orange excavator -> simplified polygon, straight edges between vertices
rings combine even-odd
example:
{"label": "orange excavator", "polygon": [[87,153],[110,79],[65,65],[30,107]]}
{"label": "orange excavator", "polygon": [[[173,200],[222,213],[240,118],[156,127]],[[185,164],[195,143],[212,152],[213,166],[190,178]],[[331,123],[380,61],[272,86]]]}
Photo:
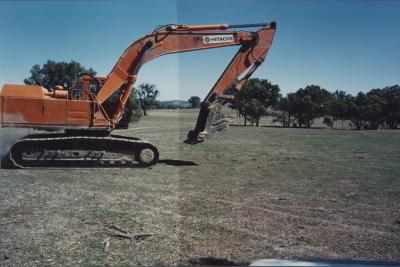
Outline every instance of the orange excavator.
{"label": "orange excavator", "polygon": [[[171,24],[162,26],[134,42],[126,49],[107,77],[97,77],[84,73],[75,88],[68,91],[59,86],[47,89],[39,85],[22,85],[4,84],[0,97],[0,122],[2,127],[20,127],[57,131],[57,133],[44,133],[29,135],[17,141],[9,150],[9,158],[16,167],[42,166],[73,163],[129,164],[152,165],[158,161],[159,153],[156,147],[151,143],[135,138],[110,134],[123,116],[128,98],[132,92],[140,68],[147,62],[155,58],[166,54],[238,45],[239,49],[202,103],[195,128],[188,133],[186,143],[193,144],[206,140],[209,135],[227,127],[227,123],[220,111],[221,106],[234,98],[234,94],[227,94],[239,90],[264,60],[272,43],[276,27],[276,22],[267,23],[232,25],[225,24],[207,25],[195,25]],[[105,101],[118,91],[119,100],[111,112],[105,109]],[[257,31],[247,31],[243,28],[257,28]]]}

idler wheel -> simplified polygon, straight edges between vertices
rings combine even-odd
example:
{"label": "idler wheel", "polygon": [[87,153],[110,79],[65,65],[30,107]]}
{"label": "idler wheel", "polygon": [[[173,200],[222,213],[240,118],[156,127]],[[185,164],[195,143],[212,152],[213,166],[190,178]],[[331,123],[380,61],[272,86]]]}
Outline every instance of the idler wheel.
{"label": "idler wheel", "polygon": [[148,148],[145,148],[139,151],[137,158],[137,161],[142,164],[149,165],[154,164],[156,160],[154,151],[152,149]]}

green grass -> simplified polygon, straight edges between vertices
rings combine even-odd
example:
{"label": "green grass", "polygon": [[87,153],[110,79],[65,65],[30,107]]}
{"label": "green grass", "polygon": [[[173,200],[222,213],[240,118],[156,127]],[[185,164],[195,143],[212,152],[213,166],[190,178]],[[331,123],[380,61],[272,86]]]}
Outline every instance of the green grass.
{"label": "green grass", "polygon": [[[195,146],[183,144],[187,131],[194,126],[197,114],[194,110],[173,111],[154,111],[129,129],[115,132],[122,135],[135,136],[152,142],[159,148],[161,160],[178,160],[191,164],[178,166],[159,164],[149,169],[110,168],[0,170],[0,220],[2,231],[0,246],[0,264],[5,265],[109,265],[185,265],[208,257],[240,263],[247,263],[259,258],[318,258],[399,259],[400,228],[395,222],[400,216],[400,131],[367,131],[312,129],[295,129],[233,126],[225,133]],[[102,241],[108,236],[105,228],[114,225],[129,232],[153,232],[153,237],[140,241],[111,238],[110,252],[104,253]]]}

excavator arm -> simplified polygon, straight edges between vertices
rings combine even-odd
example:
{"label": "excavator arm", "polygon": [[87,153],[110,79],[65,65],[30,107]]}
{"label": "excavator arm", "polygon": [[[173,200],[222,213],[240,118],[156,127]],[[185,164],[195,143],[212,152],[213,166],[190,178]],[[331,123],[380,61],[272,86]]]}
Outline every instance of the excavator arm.
{"label": "excavator arm", "polygon": [[[224,94],[229,87],[233,85],[238,92],[245,82],[264,60],[272,43],[276,27],[275,21],[270,23],[231,25],[226,24],[208,25],[200,25],[196,26],[176,24],[163,26],[150,33],[131,44],[124,52],[105,80],[97,95],[97,100],[100,105],[116,91],[122,88],[122,93],[118,104],[112,119],[114,124],[121,118],[123,109],[128,98],[132,91],[138,73],[141,67],[146,63],[157,57],[168,54],[230,46],[240,46],[238,51],[226,68],[206,97],[201,105],[201,109],[195,129],[189,135],[189,139],[199,139],[198,136],[204,130],[211,103],[218,99],[223,99],[228,100],[233,98]],[[250,27],[256,27],[261,28],[255,32],[239,30],[232,31],[232,29],[240,29]],[[246,74],[242,75],[246,70]]]}

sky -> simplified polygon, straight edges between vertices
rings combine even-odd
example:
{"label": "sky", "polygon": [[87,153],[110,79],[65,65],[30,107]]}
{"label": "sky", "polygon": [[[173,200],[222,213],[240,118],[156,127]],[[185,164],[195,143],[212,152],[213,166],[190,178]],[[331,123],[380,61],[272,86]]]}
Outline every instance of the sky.
{"label": "sky", "polygon": [[[400,1],[277,1],[243,0],[231,1],[225,0],[203,1],[104,1],[0,1],[0,85],[6,83],[23,83],[23,79],[30,75],[29,71],[33,65],[45,63],[49,59],[59,61],[75,60],[87,67],[93,67],[100,76],[106,76],[129,44],[151,31],[157,26],[173,23],[190,24],[213,24],[226,23],[230,24],[253,23],[277,21],[277,31],[266,61],[253,75],[279,85],[283,94],[293,92],[310,84],[317,84],[331,91],[343,90],[351,94],[400,83],[400,6]],[[148,63],[139,71],[137,83],[154,83],[160,91],[160,100],[185,100],[195,95],[205,97],[234,55],[239,47],[228,47],[162,56]]]}

